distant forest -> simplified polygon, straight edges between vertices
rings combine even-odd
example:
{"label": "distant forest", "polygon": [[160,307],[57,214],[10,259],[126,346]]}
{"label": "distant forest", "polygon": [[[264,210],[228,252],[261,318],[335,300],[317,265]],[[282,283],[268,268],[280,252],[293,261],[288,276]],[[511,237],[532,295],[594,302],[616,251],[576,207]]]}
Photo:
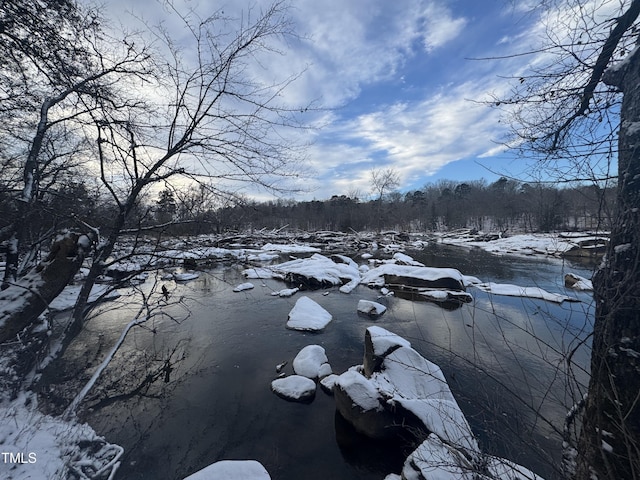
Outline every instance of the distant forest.
{"label": "distant forest", "polygon": [[441,181],[407,193],[392,192],[380,198],[363,200],[354,195],[335,195],[325,200],[299,201],[282,199],[264,202],[245,201],[223,206],[208,205],[203,189],[184,192],[162,191],[154,206],[155,222],[163,224],[171,220],[183,223],[168,227],[173,233],[182,234],[220,233],[231,230],[291,228],[305,230],[359,231],[389,229],[401,231],[433,231],[460,228],[472,228],[483,231],[547,232],[557,230],[609,230],[616,188],[603,189],[593,185],[570,188],[519,182],[502,177],[492,184],[482,180],[467,182]]}
{"label": "distant forest", "polygon": [[[440,231],[458,228],[472,228],[487,232],[547,232],[557,230],[609,230],[616,188],[603,189],[593,185],[567,187],[525,183],[501,177],[491,184],[483,180],[464,182],[443,180],[406,193],[392,192],[375,199],[360,199],[356,196],[337,195],[325,200],[299,201],[283,199],[261,202],[238,198],[221,200],[219,195],[201,186],[177,190],[167,188],[141,201],[130,218],[128,228],[156,230],[175,235],[192,235],[233,231],[288,228],[312,231],[323,230],[348,231],[375,231],[391,229],[401,231]],[[79,183],[66,186],[65,190],[43,196],[40,200],[41,232],[83,222],[93,225],[108,225],[115,214],[96,192]],[[0,200],[0,218],[9,218],[12,202]]]}

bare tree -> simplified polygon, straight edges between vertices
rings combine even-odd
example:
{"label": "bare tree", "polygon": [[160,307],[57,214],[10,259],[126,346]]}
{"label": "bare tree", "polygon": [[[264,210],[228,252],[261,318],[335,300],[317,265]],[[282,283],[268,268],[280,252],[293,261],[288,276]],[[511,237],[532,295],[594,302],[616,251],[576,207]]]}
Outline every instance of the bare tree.
{"label": "bare tree", "polygon": [[[277,83],[268,83],[251,73],[259,56],[266,52],[279,53],[275,46],[280,38],[293,34],[284,2],[277,1],[264,11],[247,10],[241,18],[225,17],[221,11],[202,19],[194,11],[180,12],[167,2],[168,8],[184,27],[190,42],[175,44],[169,32],[160,27],[144,26],[141,34],[116,36],[100,28],[102,20],[96,11],[85,12],[71,1],[61,3],[75,15],[68,18],[91,19],[89,30],[76,23],[64,35],[71,37],[70,44],[82,46],[81,60],[68,75],[55,76],[46,70],[38,78],[37,108],[20,131],[28,133],[23,160],[16,154],[23,178],[16,218],[21,220],[7,226],[8,242],[6,285],[20,289],[17,265],[30,221],[25,209],[34,209],[42,171],[45,145],[56,140],[52,133],[62,126],[80,139],[89,171],[97,174],[115,213],[108,224],[80,224],[96,242],[89,273],[79,295],[69,332],[78,332],[82,327],[90,291],[99,275],[115,260],[111,258],[120,235],[128,227],[135,226],[134,215],[140,208],[142,198],[158,185],[205,183],[210,191],[235,195],[238,189],[249,184],[272,190],[279,189],[281,178],[297,176],[296,161],[302,160],[300,151],[286,132],[303,126],[296,120],[304,107],[281,104],[283,90],[295,80],[295,75]],[[69,50],[66,56],[52,63],[51,67],[60,63],[63,69],[74,59],[75,50]],[[28,69],[40,70],[39,57],[27,57]],[[51,52],[58,46],[55,38],[42,40]],[[26,90],[34,89],[23,85],[30,77],[24,76],[17,84]],[[34,318],[19,317],[20,325],[27,325]],[[5,129],[3,138],[13,133]],[[12,11],[0,18],[11,18]],[[21,77],[10,72],[7,77]],[[21,98],[18,91],[12,98]]]}
{"label": "bare tree", "polygon": [[[509,105],[515,133],[526,148],[542,153],[544,167],[562,165],[559,160],[569,161],[561,176],[573,179],[586,173],[588,178],[597,170],[606,177],[609,163],[617,159],[618,167],[617,213],[614,219],[606,258],[594,277],[596,309],[592,348],[591,377],[585,400],[579,439],[569,452],[570,473],[577,479],[640,479],[640,399],[638,378],[640,343],[640,266],[640,129],[640,53],[637,46],[640,0],[588,2],[544,2],[541,6],[556,14],[548,16],[548,42],[537,68],[517,78],[514,96],[496,102]],[[603,168],[598,168],[597,162],[606,162]],[[573,411],[570,420],[578,415]]]}

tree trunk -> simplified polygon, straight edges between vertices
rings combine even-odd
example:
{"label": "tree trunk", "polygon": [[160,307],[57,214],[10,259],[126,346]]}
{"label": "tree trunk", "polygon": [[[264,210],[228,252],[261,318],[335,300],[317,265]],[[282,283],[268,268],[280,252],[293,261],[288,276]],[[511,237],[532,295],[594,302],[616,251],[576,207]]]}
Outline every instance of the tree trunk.
{"label": "tree trunk", "polygon": [[636,49],[620,66],[610,69],[603,78],[604,82],[623,91],[618,151],[619,187],[616,214],[607,255],[594,280],[596,308],[591,365],[591,376],[579,444],[575,478],[579,480],[599,479],[626,480],[640,479],[640,170],[640,50]]}
{"label": "tree trunk", "polygon": [[10,340],[18,333],[36,319],[60,293],[78,271],[91,244],[90,239],[85,235],[68,233],[53,241],[49,255],[41,263],[0,293],[0,342]]}

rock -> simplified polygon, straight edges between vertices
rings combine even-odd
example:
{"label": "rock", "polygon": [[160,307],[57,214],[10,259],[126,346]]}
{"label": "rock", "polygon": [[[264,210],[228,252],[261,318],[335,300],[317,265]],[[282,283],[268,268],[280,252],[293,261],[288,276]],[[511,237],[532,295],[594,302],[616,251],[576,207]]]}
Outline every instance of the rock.
{"label": "rock", "polygon": [[320,380],[320,384],[322,389],[328,394],[333,395],[333,392],[335,384],[339,376],[335,374],[331,374],[327,376],[326,376]]}
{"label": "rock", "polygon": [[309,402],[314,398],[316,390],[316,383],[312,380],[304,376],[298,375],[291,375],[286,377],[273,380],[271,384],[272,391],[281,397],[287,400],[303,402]]}
{"label": "rock", "polygon": [[271,295],[274,296],[278,296],[284,298],[293,296],[293,295],[299,291],[299,288],[295,287],[297,288],[290,288],[272,292]]}
{"label": "rock", "polygon": [[324,348],[318,345],[309,345],[300,350],[300,351],[293,360],[293,368],[295,373],[306,377],[312,379],[326,376],[332,373]]}
{"label": "rock", "polygon": [[362,299],[358,301],[357,311],[359,312],[373,317],[382,315],[386,311],[387,307],[379,303],[367,300]]}
{"label": "rock", "polygon": [[414,288],[438,288],[452,290],[465,291],[465,286],[464,277],[458,270],[451,268],[440,268],[408,265],[388,264],[384,264],[370,270],[362,276],[361,283],[379,287],[386,285],[402,286]]}
{"label": "rock", "polygon": [[565,287],[570,288],[581,291],[593,291],[593,286],[592,281],[578,275],[571,273],[566,273],[564,279]]}
{"label": "rock", "polygon": [[314,301],[306,296],[299,298],[293,308],[290,312],[288,317],[287,328],[296,330],[309,331],[320,331],[324,329],[332,319],[332,315]]}
{"label": "rock", "polygon": [[365,377],[370,377],[374,372],[379,371],[385,357],[398,348],[405,346],[410,347],[411,345],[409,341],[380,327],[374,326],[367,328],[365,334],[365,349],[363,365],[364,373]]}
{"label": "rock", "polygon": [[233,292],[240,292],[252,289],[254,288],[254,285],[252,283],[248,282],[237,285],[233,290]]}
{"label": "rock", "polygon": [[431,434],[407,458],[403,467],[401,478],[408,480],[434,479],[443,480],[488,480],[492,479],[511,480],[544,480],[526,468],[504,459],[489,455],[483,455],[480,460],[469,457],[467,452],[441,440],[437,435]]}
{"label": "rock", "polygon": [[360,282],[360,274],[357,264],[348,257],[342,256],[336,256],[337,263],[331,259],[317,253],[308,258],[297,259],[277,265],[271,267],[274,274],[278,277],[297,286],[303,286],[310,289],[324,288],[348,284],[353,285],[353,288]]}
{"label": "rock", "polygon": [[210,465],[199,471],[185,478],[184,480],[272,480],[264,466],[255,460],[223,460]]}
{"label": "rock", "polygon": [[353,370],[349,370],[338,377],[333,390],[337,410],[357,431],[372,438],[379,439],[386,439],[391,437],[397,432],[394,427],[394,419],[390,412],[384,408],[383,399],[372,382],[361,374]]}
{"label": "rock", "polygon": [[358,431],[373,438],[392,438],[400,435],[411,436],[422,442],[430,433],[436,433],[447,441],[464,449],[472,455],[479,449],[470,428],[456,401],[439,367],[425,359],[413,349],[408,341],[380,327],[374,326],[367,329],[365,337],[365,353],[362,370],[351,369],[341,375],[335,383],[334,394],[338,411]]}

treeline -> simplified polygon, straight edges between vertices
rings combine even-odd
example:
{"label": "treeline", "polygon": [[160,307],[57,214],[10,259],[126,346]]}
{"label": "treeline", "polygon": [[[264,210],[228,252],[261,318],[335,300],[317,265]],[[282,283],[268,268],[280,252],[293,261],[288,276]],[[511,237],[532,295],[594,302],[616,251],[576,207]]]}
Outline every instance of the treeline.
{"label": "treeline", "polygon": [[[602,189],[592,185],[568,188],[520,182],[502,178],[492,184],[485,181],[460,182],[444,180],[407,193],[391,192],[381,199],[367,200],[342,195],[323,200],[299,201],[283,199],[261,202],[237,198],[222,200],[219,196],[201,186],[178,190],[166,188],[156,195],[148,194],[135,208],[125,228],[154,230],[177,235],[192,235],[265,228],[272,229],[287,228],[314,231],[321,230],[354,231],[392,229],[406,231],[430,231],[469,228],[485,231],[547,232],[557,230],[609,230],[616,188]],[[51,192],[40,199],[39,218],[32,220],[33,228],[39,232],[54,231],[81,223],[107,225],[117,212],[100,195],[82,183],[69,183],[64,190]],[[12,216],[12,201],[0,191],[0,217],[7,219]]]}
{"label": "treeline", "polygon": [[472,228],[485,231],[545,232],[557,230],[607,230],[610,226],[615,188],[603,189],[593,185],[568,188],[550,185],[532,184],[501,178],[492,184],[482,180],[469,182],[441,181],[407,193],[392,192],[377,200],[362,200],[354,196],[336,195],[326,200],[299,201],[283,199],[265,202],[237,201],[220,207],[213,198],[207,199],[203,189],[196,189],[186,192],[163,190],[155,204],[154,216],[157,223],[165,224],[171,219],[177,223],[168,228],[172,233],[183,234],[218,233],[229,230],[292,228],[313,231],[322,230],[351,231],[391,229],[405,231],[432,231],[459,228]]}

